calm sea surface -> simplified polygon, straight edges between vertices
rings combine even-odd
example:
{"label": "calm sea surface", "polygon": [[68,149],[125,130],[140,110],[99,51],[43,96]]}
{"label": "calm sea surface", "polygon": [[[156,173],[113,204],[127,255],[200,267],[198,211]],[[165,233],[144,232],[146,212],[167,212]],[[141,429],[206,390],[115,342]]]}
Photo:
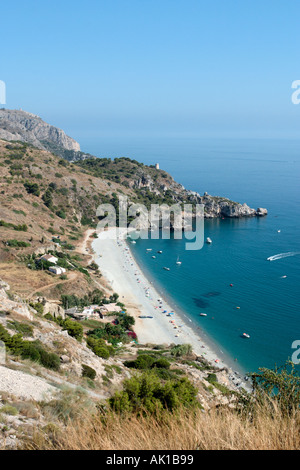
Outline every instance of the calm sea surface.
{"label": "calm sea surface", "polygon": [[[224,140],[168,139],[148,142],[143,141],[105,142],[89,150],[99,156],[128,156],[148,164],[158,163],[188,189],[226,197],[253,207],[266,207],[270,213],[267,217],[236,220],[210,220],[205,222],[205,238],[210,237],[214,242],[198,251],[185,251],[185,240],[138,240],[136,245],[132,245],[133,253],[140,265],[155,282],[192,321],[195,327],[199,327],[229,356],[245,371],[253,371],[261,367],[271,367],[283,364],[293,353],[291,347],[293,340],[300,340],[300,189],[300,141],[277,140]],[[147,247],[164,252],[152,259],[153,252],[146,252]],[[240,338],[243,332],[250,334],[250,339]],[[271,262],[266,259],[275,255],[279,255]],[[207,313],[207,317],[200,317],[201,312]],[[178,255],[182,264],[176,265]],[[170,267],[170,271],[164,271],[163,266]]]}

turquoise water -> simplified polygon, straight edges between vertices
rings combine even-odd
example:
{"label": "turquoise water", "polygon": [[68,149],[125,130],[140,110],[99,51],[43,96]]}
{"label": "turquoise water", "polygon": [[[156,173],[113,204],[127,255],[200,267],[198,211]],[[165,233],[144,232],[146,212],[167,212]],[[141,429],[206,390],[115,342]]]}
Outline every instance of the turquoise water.
{"label": "turquoise water", "polygon": [[[171,139],[145,143],[119,142],[123,147],[122,155],[129,156],[148,164],[157,162],[185,187],[202,193],[206,191],[213,195],[222,195],[242,203],[246,202],[252,207],[268,207],[269,213],[268,217],[236,220],[205,220],[205,237],[210,237],[213,241],[212,245],[206,245],[200,251],[185,251],[185,240],[138,240],[136,245],[132,245],[133,253],[140,265],[171,298],[178,307],[185,311],[195,326],[199,327],[246,371],[253,371],[261,367],[272,367],[276,364],[281,365],[292,355],[291,343],[300,338],[300,245],[299,190],[300,168],[300,142],[279,140],[223,140],[215,141],[191,139]],[[269,262],[267,257],[291,251],[294,255]],[[147,253],[145,248],[152,248],[154,252],[162,249],[163,253],[152,260],[153,253]],[[250,335],[250,339],[244,339],[240,336],[245,332]],[[179,266],[175,265],[178,255],[183,263]],[[199,317],[200,312],[206,312],[208,317]],[[164,271],[163,266],[169,266],[171,271]]]}

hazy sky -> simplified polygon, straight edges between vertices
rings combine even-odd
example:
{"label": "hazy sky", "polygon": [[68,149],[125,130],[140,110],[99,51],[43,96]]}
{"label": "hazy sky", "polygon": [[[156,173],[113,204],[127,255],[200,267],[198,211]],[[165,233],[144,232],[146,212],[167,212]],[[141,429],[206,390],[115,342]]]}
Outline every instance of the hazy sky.
{"label": "hazy sky", "polygon": [[299,55],[300,33],[300,0],[83,0],[12,0],[0,4],[1,29],[0,80],[7,82],[7,108],[21,108],[39,115],[46,120],[64,129],[78,140],[114,136],[167,136],[174,135],[197,136],[223,136],[300,137],[300,106],[291,104],[292,82],[300,79]]}

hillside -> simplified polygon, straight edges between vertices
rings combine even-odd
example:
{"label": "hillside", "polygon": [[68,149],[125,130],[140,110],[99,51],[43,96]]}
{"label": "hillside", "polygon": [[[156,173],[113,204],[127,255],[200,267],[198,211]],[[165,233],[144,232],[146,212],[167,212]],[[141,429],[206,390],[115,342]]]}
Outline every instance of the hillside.
{"label": "hillside", "polygon": [[[100,203],[111,203],[117,208],[119,195],[128,196],[129,204],[139,202],[149,208],[151,204],[196,203],[204,203],[206,217],[236,217],[260,215],[260,211],[256,211],[227,199],[198,194],[187,190],[164,171],[127,158],[111,159],[86,158],[72,162],[27,142],[0,140],[0,340],[5,346],[6,358],[0,346],[0,448],[56,448],[60,441],[65,448],[77,446],[70,440],[68,446],[62,437],[67,425],[68,436],[80,432],[82,417],[89,427],[86,431],[87,439],[93,439],[90,432],[98,426],[93,420],[99,411],[117,413],[113,422],[118,423],[122,413],[140,416],[141,410],[147,410],[151,416],[154,410],[202,410],[207,413],[220,406],[236,409],[252,400],[229,375],[227,370],[214,368],[201,356],[194,354],[189,345],[161,344],[139,344],[134,328],[139,316],[132,316],[131,306],[119,302],[118,295],[107,285],[95,263],[91,247],[97,223],[96,210]],[[90,305],[106,306],[109,303],[114,311],[103,318],[83,320],[70,317],[72,309],[77,312]],[[66,270],[57,275],[48,270],[55,265]],[[86,446],[102,448],[103,443],[90,443]],[[57,265],[49,260],[49,255],[56,257]]]}
{"label": "hillside", "polygon": [[62,149],[71,152],[80,152],[80,145],[73,139],[65,134],[62,130],[55,127],[44,122],[40,117],[22,110],[16,110],[0,109],[0,139],[4,139],[10,141],[21,141],[29,143],[40,149],[46,149],[60,153]]}

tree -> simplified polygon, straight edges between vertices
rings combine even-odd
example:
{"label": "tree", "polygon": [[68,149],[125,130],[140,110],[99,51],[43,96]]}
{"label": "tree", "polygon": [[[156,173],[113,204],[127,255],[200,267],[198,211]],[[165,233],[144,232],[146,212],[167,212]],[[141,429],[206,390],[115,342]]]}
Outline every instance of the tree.
{"label": "tree", "polygon": [[32,194],[38,197],[40,194],[40,192],[39,187],[37,183],[31,183],[27,181],[28,182],[24,183],[24,186],[26,190],[29,194]]}
{"label": "tree", "polygon": [[251,375],[253,388],[258,401],[262,401],[267,397],[274,399],[280,406],[283,412],[288,414],[292,413],[295,409],[299,409],[300,403],[300,377],[298,372],[296,371],[295,366],[291,361],[287,361],[284,366],[277,367],[273,370],[265,368],[260,368],[258,373],[254,373]]}

